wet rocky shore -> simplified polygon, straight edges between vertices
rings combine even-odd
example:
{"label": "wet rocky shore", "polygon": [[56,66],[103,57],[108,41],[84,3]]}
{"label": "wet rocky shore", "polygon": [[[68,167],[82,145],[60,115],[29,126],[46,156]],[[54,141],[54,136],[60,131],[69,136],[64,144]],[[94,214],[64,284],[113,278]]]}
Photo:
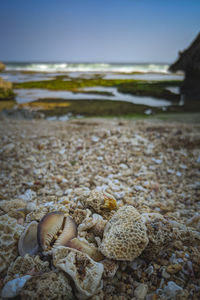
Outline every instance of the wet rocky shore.
{"label": "wet rocky shore", "polygon": [[[17,296],[21,299],[104,299],[112,300],[137,299],[155,300],[160,299],[199,299],[200,289],[200,184],[199,180],[200,170],[200,124],[165,122],[153,120],[114,120],[96,118],[88,119],[76,119],[65,122],[42,120],[17,120],[4,117],[0,122],[0,170],[0,234],[1,238],[0,251],[0,281],[1,297],[10,298]],[[33,221],[36,227],[38,248],[31,253],[31,247],[26,245],[26,233],[28,240],[33,240],[35,235],[30,239],[26,229]],[[45,242],[52,233],[51,215],[65,220],[58,235],[53,235],[47,250]],[[68,227],[72,234],[66,243],[66,247],[56,241],[65,230],[66,221],[70,219]],[[44,219],[48,226],[47,233],[44,224]]]}

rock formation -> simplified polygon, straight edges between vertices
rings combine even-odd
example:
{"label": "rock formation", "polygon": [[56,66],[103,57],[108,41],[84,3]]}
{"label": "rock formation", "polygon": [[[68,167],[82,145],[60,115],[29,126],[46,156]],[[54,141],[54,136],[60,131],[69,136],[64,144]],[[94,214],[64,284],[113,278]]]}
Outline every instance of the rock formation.
{"label": "rock formation", "polygon": [[12,83],[4,80],[0,77],[0,89],[12,89]]}
{"label": "rock formation", "polygon": [[170,66],[169,70],[172,71],[184,71],[185,75],[185,78],[182,85],[181,90],[181,94],[183,94],[184,98],[184,100],[200,100],[200,33],[199,33],[196,38],[188,48],[184,51],[179,53],[179,57],[177,61]]}
{"label": "rock formation", "polygon": [[4,81],[0,76],[0,100],[9,100],[14,98],[15,94],[13,92],[12,87],[12,83],[7,81]]}
{"label": "rock formation", "polygon": [[0,72],[5,70],[5,66],[1,61],[0,64]]}

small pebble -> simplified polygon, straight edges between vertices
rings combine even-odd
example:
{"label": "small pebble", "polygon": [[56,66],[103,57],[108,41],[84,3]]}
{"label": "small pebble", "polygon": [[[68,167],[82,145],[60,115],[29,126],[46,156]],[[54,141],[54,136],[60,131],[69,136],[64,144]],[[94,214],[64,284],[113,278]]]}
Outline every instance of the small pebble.
{"label": "small pebble", "polygon": [[171,274],[175,274],[180,271],[182,270],[182,266],[179,264],[173,264],[168,266],[166,271]]}
{"label": "small pebble", "polygon": [[147,294],[148,290],[148,285],[144,284],[139,284],[139,285],[134,291],[134,296],[139,300],[144,300]]}

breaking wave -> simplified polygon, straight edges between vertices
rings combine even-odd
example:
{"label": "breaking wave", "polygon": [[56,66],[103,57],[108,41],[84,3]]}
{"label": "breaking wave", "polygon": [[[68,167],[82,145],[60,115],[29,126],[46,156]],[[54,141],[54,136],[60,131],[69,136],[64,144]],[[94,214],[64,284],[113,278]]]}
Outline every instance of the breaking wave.
{"label": "breaking wave", "polygon": [[55,72],[94,72],[92,73],[102,72],[109,73],[107,72],[122,73],[128,73],[136,72],[147,73],[154,73],[169,74],[168,70],[169,64],[149,64],[123,63],[118,64],[116,63],[33,63],[6,63],[6,69],[10,71],[29,71],[54,73]]}

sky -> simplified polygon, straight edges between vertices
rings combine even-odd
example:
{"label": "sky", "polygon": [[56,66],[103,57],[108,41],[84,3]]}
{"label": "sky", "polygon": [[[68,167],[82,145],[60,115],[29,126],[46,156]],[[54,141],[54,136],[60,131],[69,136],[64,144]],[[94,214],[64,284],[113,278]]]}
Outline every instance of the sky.
{"label": "sky", "polygon": [[85,62],[172,62],[177,58],[178,51],[187,48],[200,30],[200,0],[0,0],[0,61],[46,61]]}

